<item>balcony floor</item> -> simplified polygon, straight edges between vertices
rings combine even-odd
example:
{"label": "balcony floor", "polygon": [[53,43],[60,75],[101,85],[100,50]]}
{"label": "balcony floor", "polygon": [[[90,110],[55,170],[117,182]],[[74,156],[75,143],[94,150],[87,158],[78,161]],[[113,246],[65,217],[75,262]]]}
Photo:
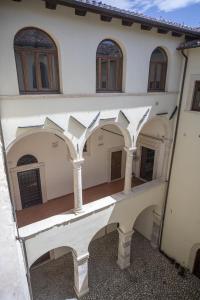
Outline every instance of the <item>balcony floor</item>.
{"label": "balcony floor", "polygon": [[[74,197],[73,193],[54,199],[50,200],[46,203],[33,206],[16,212],[17,218],[18,227],[22,227],[29,224],[36,222],[49,217],[66,212],[74,208]],[[83,203],[86,204],[114,194],[122,191],[124,186],[124,178],[110,183],[106,183],[102,184],[92,187],[83,190]],[[133,177],[132,183],[132,187],[140,185],[144,183],[143,181],[137,178]]]}

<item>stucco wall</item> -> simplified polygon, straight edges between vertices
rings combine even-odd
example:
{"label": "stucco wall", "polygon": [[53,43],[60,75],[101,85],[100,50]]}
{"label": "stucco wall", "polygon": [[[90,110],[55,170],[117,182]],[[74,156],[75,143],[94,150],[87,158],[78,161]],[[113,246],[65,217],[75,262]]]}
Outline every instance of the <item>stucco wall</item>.
{"label": "stucco wall", "polygon": [[30,300],[28,286],[26,276],[26,271],[24,261],[22,254],[22,249],[18,239],[16,239],[17,234],[16,229],[16,225],[13,219],[11,204],[8,189],[7,180],[5,172],[3,159],[2,154],[2,150],[1,139],[0,142],[0,195],[1,199],[0,216],[0,228],[1,232],[0,239],[0,247],[1,251],[0,260],[0,270],[1,274],[0,287],[0,298],[3,300],[14,300],[18,299],[23,300]]}
{"label": "stucco wall", "polygon": [[200,132],[200,113],[189,111],[193,94],[194,80],[200,80],[200,49],[193,49],[188,52],[189,57],[187,73],[184,92],[183,105],[181,115],[176,148],[173,167],[167,207],[164,231],[162,249],[169,255],[175,258],[181,264],[192,269],[194,258],[190,258],[193,246],[200,243],[200,217],[199,213],[200,209],[200,203],[199,198],[200,192],[199,177],[200,161],[199,157],[200,149],[200,140],[199,136]]}
{"label": "stucco wall", "polygon": [[179,84],[179,80],[181,56],[176,50],[176,48],[182,39],[173,37],[168,34],[164,35],[157,34],[154,29],[150,32],[142,31],[139,28],[140,26],[136,24],[129,28],[121,25],[120,20],[113,19],[110,24],[101,21],[98,15],[88,13],[86,17],[75,16],[73,9],[62,6],[58,6],[56,11],[45,9],[45,3],[39,0],[34,1],[24,0],[23,3],[14,3],[10,1],[2,0],[0,14],[0,34],[4,42],[0,44],[0,50],[3,54],[0,59],[1,68],[0,75],[0,94],[15,95],[19,93],[18,86],[13,48],[13,40],[17,31],[26,26],[36,26],[48,32],[54,39],[58,47],[60,62],[60,73],[61,89],[63,93],[94,93],[96,88],[96,49],[101,40],[107,38],[111,38],[118,42],[122,49],[124,56],[124,91],[129,92],[142,92],[147,91],[149,65],[149,61],[152,51],[158,46],[163,46],[167,52],[169,60],[169,65],[167,78],[167,91],[177,91]]}

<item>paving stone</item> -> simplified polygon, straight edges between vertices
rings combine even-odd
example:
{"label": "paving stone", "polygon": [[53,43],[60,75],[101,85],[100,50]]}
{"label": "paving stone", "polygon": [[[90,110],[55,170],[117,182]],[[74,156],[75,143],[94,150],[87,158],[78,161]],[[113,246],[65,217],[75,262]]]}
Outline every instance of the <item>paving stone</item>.
{"label": "paving stone", "polygon": [[[118,238],[118,232],[113,232],[91,243],[89,251],[90,252],[89,265],[89,284],[90,290],[89,294],[82,297],[82,300],[200,300],[200,280],[187,271],[184,278],[178,275],[178,269],[165,258],[158,250],[154,249],[150,246],[150,242],[137,233],[133,234],[131,253],[131,265],[127,270],[121,271],[116,263],[117,258]],[[76,296],[73,290],[73,262],[71,253],[67,255],[43,265],[31,271],[31,275],[34,300],[77,300]]]}

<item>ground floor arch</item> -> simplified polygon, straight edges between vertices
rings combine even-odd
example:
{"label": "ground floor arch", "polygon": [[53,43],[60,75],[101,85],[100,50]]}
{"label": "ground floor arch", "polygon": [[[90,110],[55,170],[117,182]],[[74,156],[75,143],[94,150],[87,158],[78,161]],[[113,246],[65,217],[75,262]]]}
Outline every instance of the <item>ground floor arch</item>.
{"label": "ground floor arch", "polygon": [[30,268],[30,278],[32,289],[33,296],[33,300],[38,299],[43,299],[44,297],[48,298],[50,294],[52,298],[61,299],[74,299],[76,296],[74,289],[74,260],[73,256],[72,249],[68,247],[59,247],[48,252],[44,254],[34,262]]}

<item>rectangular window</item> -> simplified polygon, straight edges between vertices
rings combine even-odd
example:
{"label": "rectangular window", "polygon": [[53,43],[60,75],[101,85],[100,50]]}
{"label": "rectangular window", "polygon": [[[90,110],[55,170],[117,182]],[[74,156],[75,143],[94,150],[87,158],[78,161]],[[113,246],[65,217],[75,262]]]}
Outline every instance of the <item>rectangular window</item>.
{"label": "rectangular window", "polygon": [[191,110],[196,111],[200,111],[200,81],[196,81],[195,84],[193,96],[192,106]]}

